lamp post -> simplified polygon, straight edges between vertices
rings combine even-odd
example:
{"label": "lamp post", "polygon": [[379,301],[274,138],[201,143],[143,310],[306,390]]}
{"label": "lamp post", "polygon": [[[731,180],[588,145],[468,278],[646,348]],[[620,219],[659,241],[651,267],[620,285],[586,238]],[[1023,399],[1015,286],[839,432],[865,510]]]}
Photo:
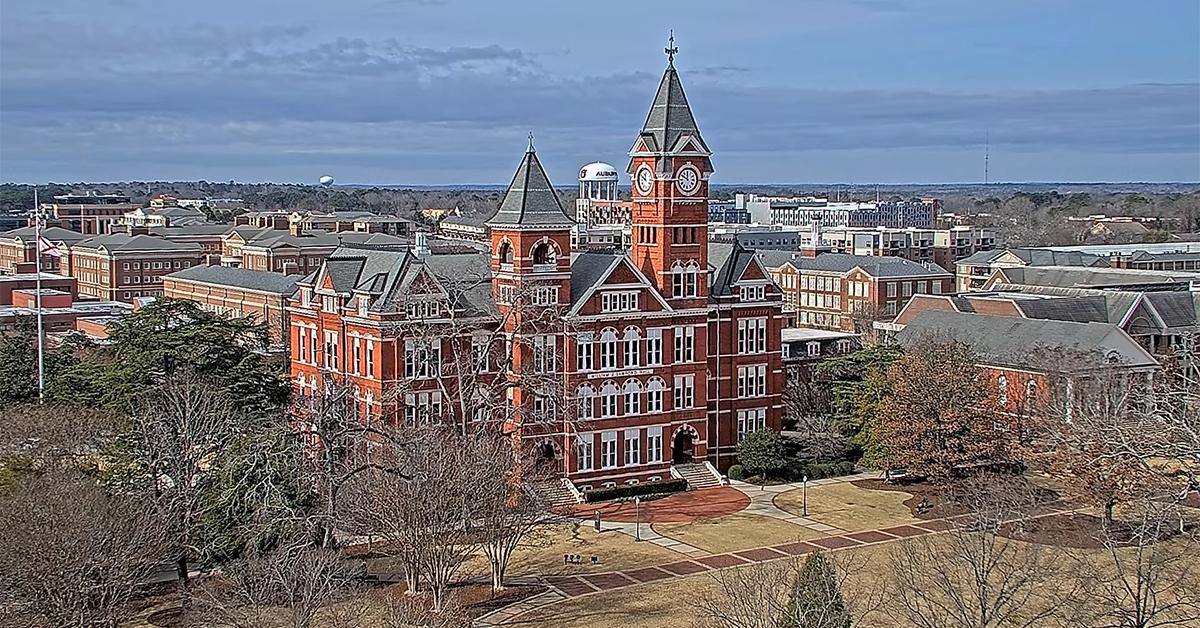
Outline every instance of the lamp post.
{"label": "lamp post", "polygon": [[635,497],[635,541],[641,541],[640,530],[640,497]]}
{"label": "lamp post", "polygon": [[807,486],[808,480],[807,475],[804,475],[802,479],[803,484],[802,487],[803,502],[802,503],[802,512],[804,517],[808,517],[807,502]]}

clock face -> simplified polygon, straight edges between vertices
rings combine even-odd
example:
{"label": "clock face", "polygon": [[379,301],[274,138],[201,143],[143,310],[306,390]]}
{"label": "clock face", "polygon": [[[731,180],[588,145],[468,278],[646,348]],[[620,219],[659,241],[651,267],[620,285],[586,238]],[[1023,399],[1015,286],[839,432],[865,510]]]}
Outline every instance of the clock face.
{"label": "clock face", "polygon": [[644,166],[638,170],[636,184],[639,191],[644,195],[648,195],[652,191],[653,181],[653,174],[649,168]]}
{"label": "clock face", "polygon": [[695,192],[699,186],[699,174],[694,168],[688,167],[684,167],[679,170],[676,177],[676,184],[680,191],[689,195]]}

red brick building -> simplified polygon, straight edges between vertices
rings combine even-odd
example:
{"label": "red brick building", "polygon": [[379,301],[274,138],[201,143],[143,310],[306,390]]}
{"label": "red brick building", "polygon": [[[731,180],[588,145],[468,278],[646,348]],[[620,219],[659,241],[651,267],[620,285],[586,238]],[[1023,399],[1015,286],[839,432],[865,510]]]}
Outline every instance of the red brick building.
{"label": "red brick building", "polygon": [[[27,273],[36,272],[37,266],[36,253],[37,249],[35,227],[24,227],[0,234],[0,273]],[[62,252],[86,237],[78,232],[58,227],[42,228],[42,236]],[[42,256],[41,267],[42,272],[58,272],[61,257],[46,254]]]}
{"label": "red brick building", "polygon": [[240,318],[251,318],[266,325],[271,342],[284,346],[288,338],[290,326],[286,308],[302,276],[227,267],[201,265],[173,272],[162,278],[163,296],[169,298],[188,299],[196,302],[209,311]]}
{"label": "red brick building", "polygon": [[[496,211],[488,220],[489,254],[441,255],[342,247],[301,283],[290,307],[292,374],[301,393],[313,394],[329,376],[353,387],[363,420],[409,420],[429,416],[467,424],[493,412],[561,474],[583,489],[676,476],[700,486],[719,481],[714,468],[732,465],[739,437],[758,428],[780,429],[783,379],[780,344],[781,293],[753,252],[734,246],[710,256],[707,234],[707,204],[711,154],[698,129],[672,60],[665,72],[644,125],[631,150],[628,170],[634,178],[631,250],[624,253],[571,253],[571,230],[576,222],[565,212],[531,144]],[[484,379],[506,382],[499,406],[469,402],[472,395],[458,389]]]}
{"label": "red brick building", "polygon": [[175,242],[148,235],[111,234],[85,239],[75,244],[64,256],[61,263],[64,272],[77,280],[79,296],[85,298],[131,303],[138,297],[162,296],[162,277],[175,271],[201,264],[204,258],[202,246],[193,243]]}
{"label": "red brick building", "polygon": [[873,320],[893,317],[914,294],[940,294],[953,292],[954,279],[951,273],[932,263],[919,263],[897,257],[827,253],[807,257],[794,252],[764,250],[759,253],[775,282],[781,287],[784,297],[784,311],[796,325],[803,327],[859,332]]}
{"label": "red brick building", "polygon": [[41,203],[40,210],[46,215],[45,226],[58,227],[75,231],[87,235],[98,235],[110,233],[114,224],[122,223],[125,213],[140,208],[139,204],[131,202],[130,196],[111,194],[104,195],[94,194],[67,194],[55,196],[52,203]]}

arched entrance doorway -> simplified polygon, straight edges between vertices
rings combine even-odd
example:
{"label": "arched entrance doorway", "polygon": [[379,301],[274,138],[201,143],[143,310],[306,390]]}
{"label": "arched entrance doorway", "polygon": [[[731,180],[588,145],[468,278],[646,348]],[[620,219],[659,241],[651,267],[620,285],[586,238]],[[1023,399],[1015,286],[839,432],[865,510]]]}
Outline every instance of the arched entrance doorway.
{"label": "arched entrance doorway", "polygon": [[557,471],[557,455],[554,445],[549,441],[544,441],[534,446],[534,467],[540,472],[547,473]]}
{"label": "arched entrance doorway", "polygon": [[672,446],[672,460],[673,464],[686,464],[694,462],[696,433],[690,426],[686,426],[678,430],[674,436]]}

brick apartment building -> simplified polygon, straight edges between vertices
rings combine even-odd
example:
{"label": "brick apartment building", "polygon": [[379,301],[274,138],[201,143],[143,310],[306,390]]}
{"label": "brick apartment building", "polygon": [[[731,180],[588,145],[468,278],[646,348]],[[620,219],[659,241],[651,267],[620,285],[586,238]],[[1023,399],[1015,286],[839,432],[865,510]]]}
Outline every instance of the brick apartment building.
{"label": "brick apartment building", "polygon": [[302,276],[218,266],[193,266],[162,277],[163,296],[167,298],[187,299],[196,302],[209,311],[240,318],[251,318],[266,325],[272,344],[286,345],[290,325],[286,308]]}
{"label": "brick apartment building", "polygon": [[[35,272],[38,266],[36,256],[37,248],[35,227],[24,227],[0,234],[0,273],[26,273]],[[48,227],[42,230],[42,236],[62,252],[86,237],[78,232],[58,227]],[[41,268],[43,272],[59,272],[60,257],[46,254],[42,255]]]}
{"label": "brick apartment building", "polygon": [[980,252],[958,261],[956,267],[959,291],[983,290],[988,280],[996,270],[1006,268],[1054,266],[1090,267],[1168,272],[1200,272],[1200,242],[1166,242],[1168,243],[1089,245],[1036,248],[1014,248]]}
{"label": "brick apartment building", "polygon": [[175,271],[201,264],[205,258],[201,246],[193,243],[175,242],[147,235],[110,234],[88,238],[77,243],[64,255],[62,262],[65,272],[77,280],[79,296],[86,298],[132,303],[137,297],[162,296],[162,277]]}
{"label": "brick apartment building", "polygon": [[[503,414],[507,425],[566,478],[583,489],[680,475],[697,485],[716,483],[714,468],[731,465],[739,437],[757,428],[779,429],[781,420],[780,293],[753,252],[736,246],[710,255],[706,234],[710,155],[696,125],[671,59],[643,127],[630,152],[629,172],[634,176],[633,242],[628,253],[571,253],[572,217],[566,214],[531,145],[496,211],[487,221],[491,251],[482,254],[426,255],[411,252],[339,248],[315,273],[301,281],[290,306],[292,375],[301,393],[313,393],[328,376],[354,386],[360,414],[368,420],[432,416],[465,424],[475,419],[440,393],[439,382],[452,391],[502,367],[513,378]],[[454,337],[414,337],[415,329],[436,329],[452,320],[472,325]],[[472,351],[471,367],[450,358],[465,346]]]}
{"label": "brick apartment building", "polygon": [[897,257],[851,255],[825,252],[810,258],[797,253],[764,250],[758,252],[773,279],[784,292],[784,313],[798,326],[862,333],[874,319],[893,317],[914,294],[940,294],[953,292],[953,275],[932,263],[921,264]]}
{"label": "brick apartment building", "polygon": [[44,225],[68,229],[87,235],[109,234],[113,225],[122,222],[125,213],[140,208],[139,204],[132,202],[129,196],[112,194],[107,195],[89,194],[80,195],[69,194],[55,196],[52,203],[40,203],[40,209],[46,217]]}

